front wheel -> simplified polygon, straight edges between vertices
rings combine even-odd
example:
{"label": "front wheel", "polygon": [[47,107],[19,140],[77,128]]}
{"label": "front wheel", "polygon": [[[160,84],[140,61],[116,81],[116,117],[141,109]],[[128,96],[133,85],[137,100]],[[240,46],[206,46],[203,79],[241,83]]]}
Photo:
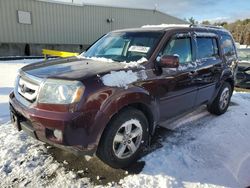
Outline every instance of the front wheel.
{"label": "front wheel", "polygon": [[128,108],[123,110],[114,117],[109,124],[105,130],[103,134],[98,148],[97,155],[100,159],[109,165],[114,168],[122,168],[127,166],[133,162],[139,157],[142,150],[148,140],[148,123],[147,119],[144,114],[140,111],[134,108]]}
{"label": "front wheel", "polygon": [[208,111],[213,114],[219,115],[224,114],[227,110],[230,103],[231,98],[232,94],[232,89],[231,85],[227,82],[225,82],[221,88],[217,96],[214,101],[213,101],[211,105],[208,105]]}

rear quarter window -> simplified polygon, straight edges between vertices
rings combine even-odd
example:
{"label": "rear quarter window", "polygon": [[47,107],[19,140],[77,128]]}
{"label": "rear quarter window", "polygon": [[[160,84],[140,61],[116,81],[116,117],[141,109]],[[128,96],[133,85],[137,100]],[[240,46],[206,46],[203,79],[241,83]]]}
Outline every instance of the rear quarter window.
{"label": "rear quarter window", "polygon": [[232,36],[226,35],[222,35],[221,38],[221,45],[223,52],[224,55],[228,56],[232,56],[236,54],[236,53],[233,41],[231,37]]}

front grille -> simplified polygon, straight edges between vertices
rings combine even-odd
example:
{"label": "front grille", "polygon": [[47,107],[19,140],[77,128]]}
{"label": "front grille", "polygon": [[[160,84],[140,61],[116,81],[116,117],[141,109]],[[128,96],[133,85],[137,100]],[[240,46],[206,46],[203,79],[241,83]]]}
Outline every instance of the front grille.
{"label": "front grille", "polygon": [[31,102],[34,102],[36,99],[38,94],[39,86],[40,85],[37,85],[27,80],[26,80],[22,77],[20,77],[18,84],[18,93],[22,96],[27,100]]}
{"label": "front grille", "polygon": [[17,78],[16,80],[14,93],[17,100],[26,106],[28,106],[36,101],[38,94],[40,85],[42,84],[42,79],[35,77],[23,72],[20,72],[20,74]]}

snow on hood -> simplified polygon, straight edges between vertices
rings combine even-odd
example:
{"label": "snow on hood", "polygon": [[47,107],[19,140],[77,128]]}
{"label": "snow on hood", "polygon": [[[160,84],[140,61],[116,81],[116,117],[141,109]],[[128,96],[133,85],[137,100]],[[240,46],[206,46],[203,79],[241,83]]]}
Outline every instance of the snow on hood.
{"label": "snow on hood", "polygon": [[[126,61],[122,62],[118,62],[124,65],[124,68],[135,68],[135,67],[139,68],[143,68],[145,67],[141,66],[141,64],[148,61],[149,60],[144,57],[143,57],[137,61],[125,62]],[[112,60],[112,59],[100,57],[89,57],[77,56],[78,58],[82,58],[96,61],[103,62],[116,62]]]}
{"label": "snow on hood", "polygon": [[137,61],[132,61],[128,63],[126,62],[122,62],[120,63],[124,64],[124,68],[134,68],[135,67],[140,68],[144,68],[141,64],[148,61],[145,57],[143,57]]}
{"label": "snow on hood", "polygon": [[138,72],[134,72],[131,70],[127,71],[112,71],[108,74],[104,75],[101,79],[102,79],[104,85],[112,87],[124,87],[126,90],[128,87],[128,85],[139,80],[143,80],[147,79],[147,76],[144,70]]}
{"label": "snow on hood", "polygon": [[82,58],[86,59],[91,60],[102,62],[115,62],[111,59],[100,57],[87,57],[83,56],[85,57],[81,56],[77,56],[78,58]]}

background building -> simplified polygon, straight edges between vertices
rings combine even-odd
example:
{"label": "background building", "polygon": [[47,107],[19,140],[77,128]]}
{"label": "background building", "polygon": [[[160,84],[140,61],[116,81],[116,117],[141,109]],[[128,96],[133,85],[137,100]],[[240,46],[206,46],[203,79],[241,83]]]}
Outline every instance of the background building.
{"label": "background building", "polygon": [[182,24],[187,22],[175,17],[153,10],[107,7],[102,6],[69,4],[40,0],[0,0],[0,56],[13,55],[41,55],[41,49],[43,48],[72,51],[76,52],[83,51],[88,45],[92,43],[104,34],[112,30],[126,28],[139,27],[146,24],[162,24],[160,23]]}

